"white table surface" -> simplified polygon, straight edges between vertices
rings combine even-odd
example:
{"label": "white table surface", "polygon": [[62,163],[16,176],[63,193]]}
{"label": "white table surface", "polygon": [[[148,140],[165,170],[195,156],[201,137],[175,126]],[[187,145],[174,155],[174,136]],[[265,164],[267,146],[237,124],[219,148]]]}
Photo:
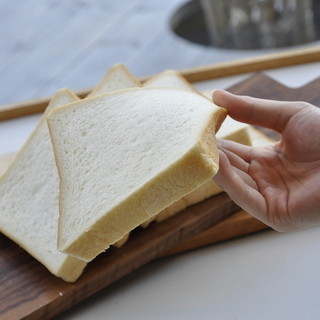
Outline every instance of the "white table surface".
{"label": "white table surface", "polygon": [[[122,62],[137,76],[149,75],[169,68],[180,69],[274,52],[280,50],[226,50],[201,47],[177,38],[168,29],[168,22],[172,13],[185,0],[125,0],[109,1],[87,0],[29,0],[3,0],[0,4],[0,87],[0,104],[8,103],[51,94],[63,85],[75,90],[93,86],[113,63]],[[320,228],[315,228],[292,233],[278,233],[271,230],[232,240],[153,262],[114,284],[62,315],[57,319],[149,319],[320,319]],[[38,121],[39,114],[22,118],[0,122],[0,154],[17,151]],[[320,62],[298,66],[267,71],[274,78],[290,86],[296,87],[320,76]],[[202,90],[227,87],[248,76],[242,75],[196,84]],[[320,44],[319,40],[311,45]]]}

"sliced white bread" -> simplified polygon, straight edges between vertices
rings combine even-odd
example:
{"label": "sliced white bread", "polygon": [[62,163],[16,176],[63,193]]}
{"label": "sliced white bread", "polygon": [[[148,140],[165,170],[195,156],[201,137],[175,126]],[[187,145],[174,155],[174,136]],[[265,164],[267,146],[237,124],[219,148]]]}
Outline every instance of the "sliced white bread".
{"label": "sliced white bread", "polygon": [[87,261],[91,260],[109,246],[122,238],[130,231],[186,194],[194,190],[214,176],[218,169],[218,157],[214,133],[225,117],[225,110],[215,106],[207,99],[195,93],[183,90],[169,89],[138,88],[124,90],[87,99],[53,110],[49,116],[48,121],[60,178],[60,208],[58,246],[62,251]]}
{"label": "sliced white bread", "polygon": [[[167,70],[150,78],[142,84],[145,87],[166,87],[182,89],[193,91],[198,93],[207,97],[211,100],[212,92],[210,91],[206,91],[202,93],[196,90],[178,71],[174,70]],[[227,117],[219,130],[216,135],[217,138],[231,140],[247,145],[250,145],[249,133],[247,132],[248,124],[243,123],[236,121],[229,117]]]}
{"label": "sliced white bread", "polygon": [[87,97],[97,96],[105,93],[114,91],[122,89],[137,87],[141,87],[141,82],[132,75],[123,64],[117,64],[110,68],[101,81],[98,83]]}
{"label": "sliced white bread", "polygon": [[[43,264],[55,275],[69,282],[75,281],[81,274],[86,264],[83,260],[76,259],[58,251],[57,244],[59,204],[58,205],[59,189],[59,179],[47,126],[46,118],[51,109],[80,99],[67,89],[62,89],[53,96],[44,114],[30,137],[16,157],[16,161],[8,168],[9,161],[14,156],[0,157],[0,175],[8,171],[0,181],[0,207],[3,213],[0,218],[0,231],[17,243]],[[132,86],[141,86],[140,82],[129,73],[124,66],[120,64],[112,67],[95,89],[96,94],[99,94]]]}
{"label": "sliced white bread", "polygon": [[[223,191],[213,180],[209,180],[201,186],[198,189],[183,197],[162,211],[157,215],[149,219],[140,226],[145,228],[153,221],[160,222],[191,205],[195,204],[202,201]],[[219,130],[216,134],[216,138],[232,140],[247,145],[251,145],[251,142],[248,131],[249,125],[236,121],[229,117],[227,117],[222,124]],[[153,87],[172,87],[179,88],[200,93],[177,71],[169,70],[163,72],[156,76],[152,77],[143,84],[144,86]],[[211,91],[209,91],[202,94],[210,99],[211,99]],[[120,245],[125,244],[123,240]]]}
{"label": "sliced white bread", "polygon": [[192,85],[178,72],[174,70],[166,70],[166,71],[159,73],[159,74],[149,78],[148,80],[143,83],[144,88],[145,87],[167,87],[183,89],[188,90],[196,91]]}
{"label": "sliced white bread", "polygon": [[[141,82],[131,74],[128,70],[123,64],[119,63],[111,67],[107,72],[100,82],[95,86],[91,92],[86,98],[122,89],[138,87],[142,86]],[[129,234],[128,234],[113,245],[117,247],[121,247],[129,238]]]}
{"label": "sliced white bread", "polygon": [[76,281],[87,263],[58,251],[57,246],[58,218],[59,179],[46,120],[48,112],[55,107],[77,100],[76,96],[66,89],[62,89],[55,94],[40,121],[28,140],[13,161],[0,180],[0,231],[17,243],[44,265],[55,275],[67,281]]}
{"label": "sliced white bread", "polygon": [[[157,88],[162,87],[166,87],[175,88],[194,91],[197,92],[193,87],[180,73],[175,70],[166,70],[156,75],[151,77],[143,83],[143,87],[148,87],[150,88],[155,87]],[[178,201],[162,211],[178,212],[179,211],[179,201]],[[129,238],[129,234],[126,234],[123,238],[115,243],[114,246],[121,247]],[[156,219],[156,216],[150,218],[141,225],[143,227],[147,227],[152,221]],[[184,203],[184,198],[181,199],[182,208],[185,208]]]}

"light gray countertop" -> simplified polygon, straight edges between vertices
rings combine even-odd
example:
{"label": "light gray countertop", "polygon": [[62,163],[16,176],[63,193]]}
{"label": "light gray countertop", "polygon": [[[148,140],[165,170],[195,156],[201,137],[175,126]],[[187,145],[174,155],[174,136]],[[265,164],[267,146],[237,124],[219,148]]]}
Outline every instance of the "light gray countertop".
{"label": "light gray countertop", "polygon": [[[75,90],[91,87],[100,80],[106,71],[114,64],[120,62],[126,65],[133,74],[138,77],[154,74],[167,69],[182,69],[280,51],[280,49],[256,50],[229,50],[207,47],[191,43],[176,36],[170,29],[170,20],[175,12],[186,0],[118,0],[114,1],[86,0],[1,0],[0,8],[0,105],[53,94],[58,88],[65,87]],[[318,44],[319,41],[297,48]]]}

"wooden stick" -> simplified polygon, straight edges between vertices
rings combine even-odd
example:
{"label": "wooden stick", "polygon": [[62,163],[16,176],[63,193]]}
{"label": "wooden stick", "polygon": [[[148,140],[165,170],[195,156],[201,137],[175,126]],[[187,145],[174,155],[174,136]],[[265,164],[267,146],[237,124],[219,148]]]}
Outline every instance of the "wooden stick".
{"label": "wooden stick", "polygon": [[181,73],[189,82],[193,82],[224,77],[253,72],[302,64],[320,61],[320,46],[310,48],[294,50],[290,50],[279,53],[264,55],[226,62],[205,66],[190,69],[182,70]]}
{"label": "wooden stick", "polygon": [[[33,114],[42,113],[46,108],[51,98],[52,97],[45,97],[41,98],[33,99],[17,103],[10,104],[1,106],[0,109],[0,121],[5,120],[21,117]],[[87,90],[82,90],[75,93],[81,98],[83,98],[91,91],[86,89]]]}
{"label": "wooden stick", "polygon": [[[181,74],[190,82],[202,81],[217,78],[259,71],[307,63],[320,61],[320,47],[313,47],[295,50],[289,50],[284,52],[242,59],[189,69],[181,70]],[[34,99],[23,102],[6,105],[0,107],[0,121],[43,112],[48,104],[51,97],[44,97],[46,98]],[[81,98],[85,97],[92,89],[84,89],[75,93]],[[148,79],[143,77],[142,82]]]}

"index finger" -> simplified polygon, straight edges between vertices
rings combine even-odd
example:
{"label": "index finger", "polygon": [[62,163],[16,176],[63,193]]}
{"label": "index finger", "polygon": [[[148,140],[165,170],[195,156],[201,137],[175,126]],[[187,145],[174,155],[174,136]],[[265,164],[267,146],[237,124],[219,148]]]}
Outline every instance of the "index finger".
{"label": "index finger", "polygon": [[228,114],[234,119],[238,121],[260,126],[275,130],[280,133],[282,133],[292,116],[302,109],[302,105],[298,103],[292,102],[269,100],[244,96],[235,95],[223,90],[214,90],[212,97],[214,103],[228,110]]}

